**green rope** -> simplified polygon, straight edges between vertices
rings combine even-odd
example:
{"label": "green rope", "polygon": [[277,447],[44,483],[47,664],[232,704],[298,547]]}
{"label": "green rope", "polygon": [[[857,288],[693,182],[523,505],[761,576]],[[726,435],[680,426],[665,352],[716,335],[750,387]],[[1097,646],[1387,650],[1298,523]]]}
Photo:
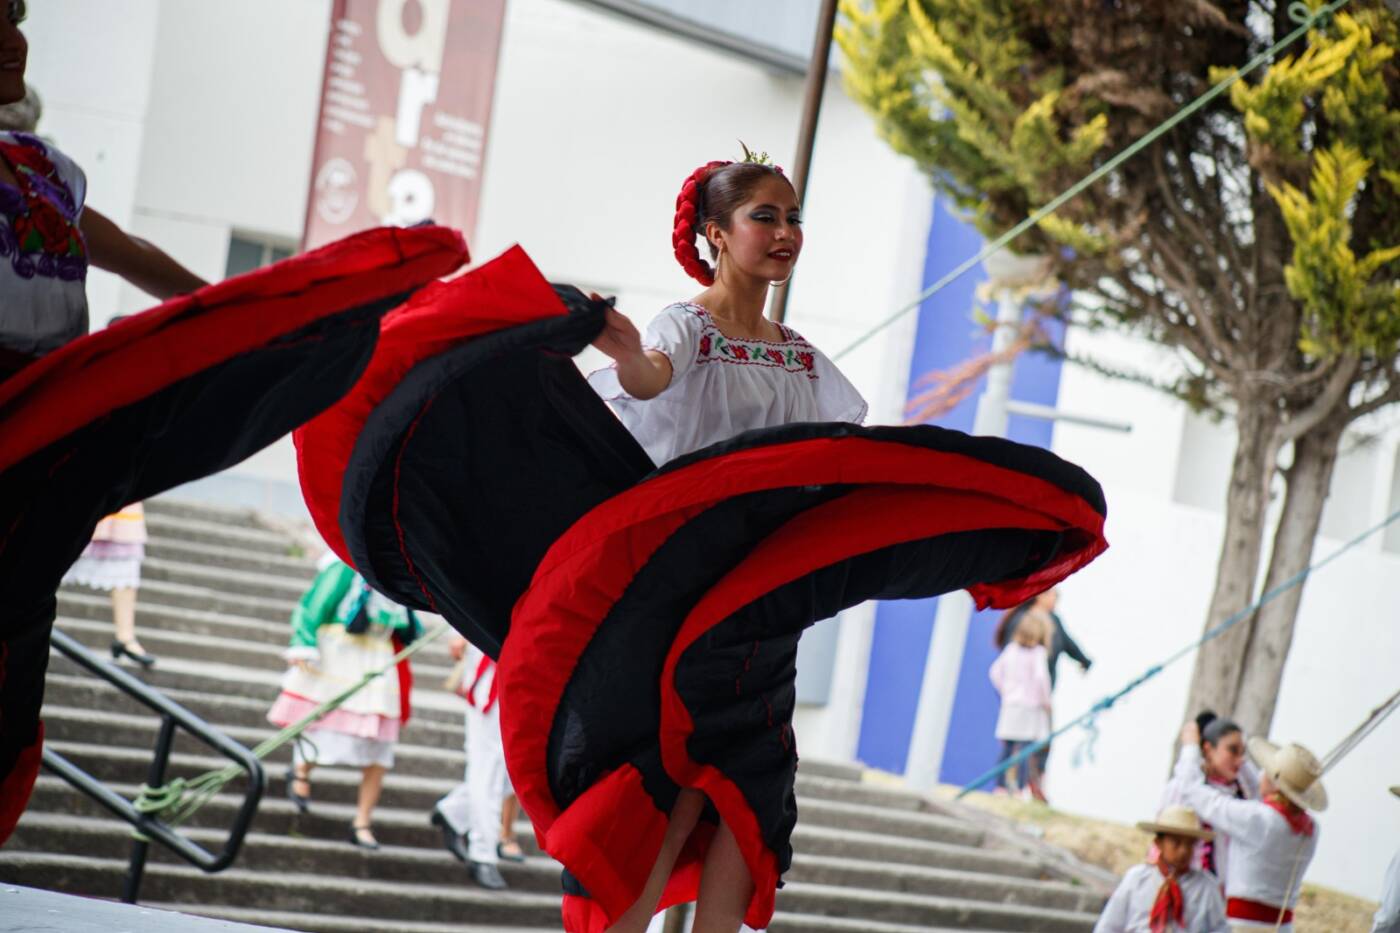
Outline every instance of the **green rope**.
{"label": "green rope", "polygon": [[1315,26],[1326,21],[1350,0],[1335,0],[1314,9],[1302,0],[1298,0],[1288,7],[1289,17],[1300,25],[1286,36],[1180,110],[1012,228],[984,246],[978,253],[963,262],[926,289],[914,299],[891,314],[833,356],[832,360],[840,360],[974,267],[1001,250],[1063,205],[1089,188],[1222,94],[1242,78],[1306,35]]}
{"label": "green rope", "polygon": [[[232,764],[191,778],[176,778],[157,788],[142,784],[133,805],[137,811],[154,818],[159,818],[171,825],[179,825],[205,805],[229,783],[243,773],[241,765]],[[253,748],[251,753],[261,761],[288,743],[297,740],[313,724],[342,705],[376,679],[395,669],[400,662],[407,659],[450,629],[448,625],[440,625],[400,651],[384,667],[367,673],[357,682],[318,706],[296,722],[283,728]]]}

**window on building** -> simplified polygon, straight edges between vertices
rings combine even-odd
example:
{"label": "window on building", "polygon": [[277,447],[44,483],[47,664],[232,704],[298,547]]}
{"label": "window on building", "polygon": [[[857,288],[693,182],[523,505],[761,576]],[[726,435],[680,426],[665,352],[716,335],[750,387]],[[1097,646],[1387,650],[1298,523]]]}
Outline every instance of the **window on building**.
{"label": "window on building", "polygon": [[230,238],[225,276],[231,277],[255,270],[289,257],[295,252],[294,247],[284,241],[241,233],[234,233]]}

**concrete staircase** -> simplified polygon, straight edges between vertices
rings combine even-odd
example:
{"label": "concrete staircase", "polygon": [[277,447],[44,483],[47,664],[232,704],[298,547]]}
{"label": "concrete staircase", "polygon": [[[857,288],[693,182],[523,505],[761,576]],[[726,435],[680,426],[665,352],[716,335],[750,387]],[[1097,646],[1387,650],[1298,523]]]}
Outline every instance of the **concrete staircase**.
{"label": "concrete staircase", "polygon": [[[474,887],[426,820],[431,804],[461,777],[462,702],[438,687],[451,665],[444,646],[435,643],[415,659],[414,718],[404,731],[374,824],[384,849],[366,854],[346,841],[359,774],[329,767],[315,772],[312,813],[299,816],[284,795],[285,748],[268,761],[270,788],[235,868],[208,876],[153,845],[141,897],[154,906],[233,920],[325,933],[528,931],[559,928],[559,866],[534,850],[528,827],[519,828],[531,857],[522,865],[502,865],[512,890],[497,894]],[[900,789],[863,783],[858,767],[803,760],[798,786],[801,818],[793,839],[797,857],[779,897],[772,933],[933,933],[956,929],[1088,933],[1104,897],[1094,879],[1060,856],[989,822]],[[142,678],[241,742],[251,746],[271,731],[263,716],[277,692],[289,614],[313,574],[313,563],[286,533],[271,530],[251,514],[160,500],[146,503],[151,537],[138,606],[140,640],[161,662]],[[118,897],[130,843],[129,830],[61,780],[42,773],[30,806],[8,847],[0,851],[0,881],[100,897]],[[54,653],[44,711],[49,745],[130,797],[145,777],[158,722],[143,708]],[[110,610],[105,594],[65,589],[59,600],[59,627],[100,653],[110,642]],[[209,849],[218,848],[240,798],[233,787],[196,814],[186,831]],[[171,761],[169,776],[192,776],[224,762],[182,734]]]}

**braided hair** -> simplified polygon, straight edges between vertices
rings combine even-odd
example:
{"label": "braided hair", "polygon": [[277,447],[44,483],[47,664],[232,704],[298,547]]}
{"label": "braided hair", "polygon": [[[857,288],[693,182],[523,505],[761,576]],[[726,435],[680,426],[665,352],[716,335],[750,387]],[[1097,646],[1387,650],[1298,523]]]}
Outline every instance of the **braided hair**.
{"label": "braided hair", "polygon": [[[688,275],[707,287],[715,283],[715,269],[700,254],[696,244],[697,235],[702,235],[706,224],[712,221],[727,230],[733,212],[748,199],[756,185],[764,178],[774,175],[785,178],[781,168],[770,164],[750,161],[738,162],[712,161],[698,168],[687,177],[677,197],[673,225],[672,242],[676,259]],[[707,241],[712,260],[717,256],[716,247]]]}

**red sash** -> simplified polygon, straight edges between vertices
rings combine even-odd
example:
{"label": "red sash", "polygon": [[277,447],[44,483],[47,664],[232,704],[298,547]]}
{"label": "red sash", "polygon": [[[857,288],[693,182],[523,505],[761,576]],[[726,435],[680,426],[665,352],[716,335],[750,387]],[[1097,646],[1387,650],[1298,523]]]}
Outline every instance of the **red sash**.
{"label": "red sash", "polygon": [[1149,920],[1152,933],[1165,933],[1171,921],[1179,928],[1184,928],[1184,898],[1176,876],[1164,862],[1159,861],[1157,867],[1164,877],[1151,910]]}
{"label": "red sash", "polygon": [[[477,708],[478,704],[475,693],[482,680],[495,664],[489,656],[483,655],[477,667],[474,679],[465,694],[465,699],[470,706]],[[485,702],[479,708],[483,714],[487,713],[496,702],[498,694],[496,679],[493,675]]]}
{"label": "red sash", "polygon": [[1246,899],[1232,897],[1227,900],[1226,914],[1228,919],[1247,920],[1269,923],[1279,923],[1281,910],[1282,914],[1281,924],[1290,924],[1293,919],[1293,911]]}

